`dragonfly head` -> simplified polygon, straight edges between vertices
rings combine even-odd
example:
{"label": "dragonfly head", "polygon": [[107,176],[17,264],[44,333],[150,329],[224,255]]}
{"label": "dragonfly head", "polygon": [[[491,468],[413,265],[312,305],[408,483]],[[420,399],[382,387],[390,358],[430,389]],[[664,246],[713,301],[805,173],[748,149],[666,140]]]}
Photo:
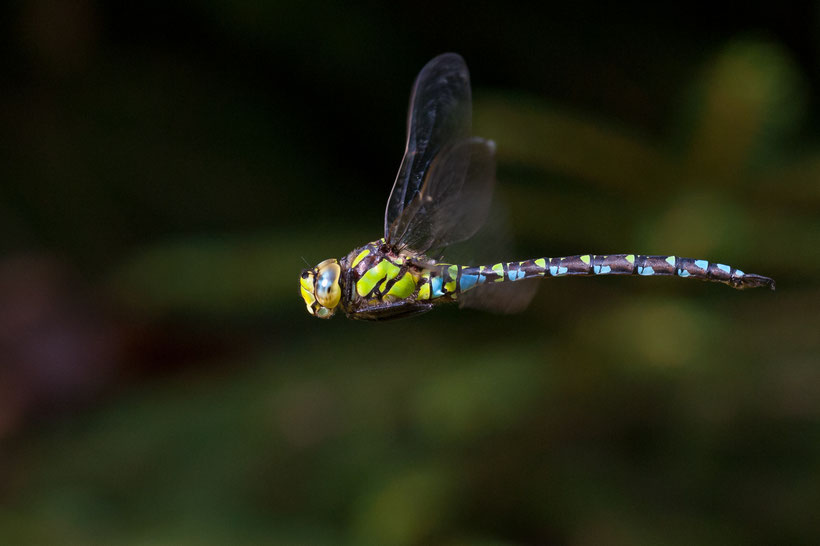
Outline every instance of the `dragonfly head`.
{"label": "dragonfly head", "polygon": [[301,294],[306,304],[308,312],[317,317],[327,319],[332,317],[341,299],[341,288],[339,282],[341,274],[341,267],[338,259],[327,259],[311,269],[303,270],[300,280]]}

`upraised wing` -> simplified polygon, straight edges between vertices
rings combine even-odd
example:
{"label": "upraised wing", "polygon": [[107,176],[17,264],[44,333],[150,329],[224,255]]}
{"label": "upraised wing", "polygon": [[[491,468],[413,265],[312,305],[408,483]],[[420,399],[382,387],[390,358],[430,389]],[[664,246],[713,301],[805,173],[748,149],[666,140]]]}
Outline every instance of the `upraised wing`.
{"label": "upraised wing", "polygon": [[405,153],[385,211],[385,238],[389,244],[402,248],[406,246],[420,253],[470,237],[481,224],[492,193],[495,167],[493,142],[470,138],[471,124],[471,95],[468,71],[463,59],[458,54],[448,53],[434,58],[420,72],[413,87],[408,118],[408,132]]}

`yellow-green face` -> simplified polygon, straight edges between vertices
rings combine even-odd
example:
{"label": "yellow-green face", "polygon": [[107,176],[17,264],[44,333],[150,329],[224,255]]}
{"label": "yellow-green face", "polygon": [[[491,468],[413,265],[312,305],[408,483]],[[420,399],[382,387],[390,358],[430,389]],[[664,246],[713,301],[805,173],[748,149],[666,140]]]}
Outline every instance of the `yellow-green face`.
{"label": "yellow-green face", "polygon": [[341,288],[339,283],[341,268],[338,259],[329,259],[318,264],[315,268],[303,271],[300,280],[301,295],[306,304],[308,312],[317,317],[327,319],[332,317],[340,301],[341,295]]}

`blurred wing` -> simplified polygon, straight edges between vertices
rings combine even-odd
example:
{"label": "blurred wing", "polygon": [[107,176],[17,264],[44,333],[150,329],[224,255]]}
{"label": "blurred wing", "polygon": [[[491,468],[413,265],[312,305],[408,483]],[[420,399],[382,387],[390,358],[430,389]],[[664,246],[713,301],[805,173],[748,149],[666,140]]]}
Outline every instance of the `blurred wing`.
{"label": "blurred wing", "polygon": [[459,296],[459,305],[463,308],[469,308],[504,314],[509,314],[523,311],[529,304],[538,290],[540,278],[508,282],[487,284],[475,287]]}
{"label": "blurred wing", "polygon": [[483,224],[490,206],[495,179],[495,147],[494,142],[475,137],[460,141],[448,149],[442,151],[432,162],[422,185],[416,196],[405,208],[392,227],[389,242],[400,249],[407,248],[425,254],[431,249],[439,249],[471,237]]}
{"label": "blurred wing", "polygon": [[458,54],[448,53],[432,59],[421,71],[417,77],[411,94],[408,118],[408,129],[405,153],[386,207],[384,232],[386,241],[393,243],[398,239],[397,234],[406,231],[401,215],[405,208],[417,198],[428,170],[435,157],[442,151],[469,137],[471,130],[471,94],[468,71],[463,59]]}
{"label": "blurred wing", "polygon": [[[449,263],[491,264],[511,259],[514,254],[518,254],[515,248],[509,207],[502,200],[494,199],[486,221],[479,231],[467,242],[451,246],[447,249],[445,260]],[[523,311],[531,301],[541,285],[540,278],[520,280],[514,282],[492,283],[479,285],[459,295],[458,299],[460,307],[476,309],[496,313],[508,314]]]}

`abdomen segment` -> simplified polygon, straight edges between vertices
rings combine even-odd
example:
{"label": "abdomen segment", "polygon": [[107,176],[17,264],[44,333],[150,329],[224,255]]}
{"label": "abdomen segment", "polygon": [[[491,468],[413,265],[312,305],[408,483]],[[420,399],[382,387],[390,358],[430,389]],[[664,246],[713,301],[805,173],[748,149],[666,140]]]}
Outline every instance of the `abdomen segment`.
{"label": "abdomen segment", "polygon": [[418,300],[429,300],[456,295],[486,283],[515,281],[537,277],[556,277],[574,275],[628,275],[651,276],[675,276],[723,283],[738,289],[766,286],[774,290],[775,282],[770,278],[754,274],[748,274],[731,266],[705,260],[670,256],[657,256],[626,254],[598,255],[587,254],[566,257],[550,258],[546,257],[518,262],[504,262],[482,266],[464,266],[441,264],[423,273],[420,285]]}

